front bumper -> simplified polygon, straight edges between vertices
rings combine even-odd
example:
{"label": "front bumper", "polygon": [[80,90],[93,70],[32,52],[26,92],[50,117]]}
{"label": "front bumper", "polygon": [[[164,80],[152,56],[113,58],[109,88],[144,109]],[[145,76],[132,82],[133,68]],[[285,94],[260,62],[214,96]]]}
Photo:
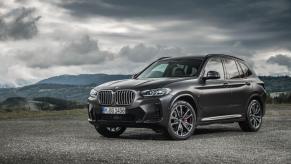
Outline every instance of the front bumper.
{"label": "front bumper", "polygon": [[92,124],[96,126],[114,126],[137,127],[143,127],[154,128],[165,127],[167,124],[167,120],[169,111],[169,107],[170,101],[169,103],[170,98],[166,96],[155,98],[139,98],[130,105],[118,105],[126,108],[126,115],[102,114],[101,111],[101,106],[98,102],[96,98],[89,97],[88,102],[88,114],[89,118],[88,121]]}

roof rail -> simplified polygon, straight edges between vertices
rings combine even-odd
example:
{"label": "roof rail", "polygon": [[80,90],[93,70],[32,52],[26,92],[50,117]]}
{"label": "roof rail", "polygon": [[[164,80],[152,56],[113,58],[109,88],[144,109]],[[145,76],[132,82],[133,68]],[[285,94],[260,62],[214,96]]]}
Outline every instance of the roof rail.
{"label": "roof rail", "polygon": [[168,58],[172,58],[170,57],[162,57],[156,60],[160,60]]}
{"label": "roof rail", "polygon": [[216,56],[221,57],[228,57],[233,58],[244,61],[244,60],[235,56],[223,54],[207,54],[206,57],[212,57]]}

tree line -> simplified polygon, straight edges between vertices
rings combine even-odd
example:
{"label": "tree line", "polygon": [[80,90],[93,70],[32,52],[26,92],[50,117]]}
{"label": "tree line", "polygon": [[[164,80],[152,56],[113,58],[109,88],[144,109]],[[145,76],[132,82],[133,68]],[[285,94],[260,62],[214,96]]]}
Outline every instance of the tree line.
{"label": "tree line", "polygon": [[267,96],[267,103],[270,104],[291,104],[291,93],[285,93],[283,92],[275,96],[271,96],[269,93]]}

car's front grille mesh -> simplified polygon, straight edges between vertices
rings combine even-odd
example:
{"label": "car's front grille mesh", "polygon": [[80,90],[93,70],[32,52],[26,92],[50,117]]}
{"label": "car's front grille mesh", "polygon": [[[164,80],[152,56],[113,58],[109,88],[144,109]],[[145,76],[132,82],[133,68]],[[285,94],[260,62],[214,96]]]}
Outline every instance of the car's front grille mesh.
{"label": "car's front grille mesh", "polygon": [[98,92],[98,100],[101,105],[115,105],[113,104],[120,105],[128,105],[132,104],[135,98],[135,92],[131,90],[118,90],[115,92],[114,92],[110,90],[102,90]]}
{"label": "car's front grille mesh", "polygon": [[128,105],[132,103],[135,97],[135,93],[133,91],[129,90],[119,90],[116,92],[115,101],[117,105]]}
{"label": "car's front grille mesh", "polygon": [[106,90],[105,92],[105,90],[103,91],[98,92],[98,99],[100,104],[105,105],[109,105],[113,103],[113,92],[111,91]]}

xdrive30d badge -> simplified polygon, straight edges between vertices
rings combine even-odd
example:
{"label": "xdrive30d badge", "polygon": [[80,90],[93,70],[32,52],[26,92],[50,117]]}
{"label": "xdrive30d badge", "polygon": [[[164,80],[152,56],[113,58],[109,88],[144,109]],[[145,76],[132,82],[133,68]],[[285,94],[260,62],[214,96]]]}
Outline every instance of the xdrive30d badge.
{"label": "xdrive30d badge", "polygon": [[232,56],[216,54],[211,54],[204,56],[183,57],[171,58],[167,57],[161,58],[152,63],[139,73],[133,75],[132,79],[113,81],[98,86],[91,91],[88,101],[89,122],[94,125],[97,131],[102,135],[106,137],[117,137],[123,133],[128,127],[133,127],[150,128],[156,131],[164,132],[171,138],[177,140],[181,140],[189,138],[193,133],[197,126],[215,123],[230,123],[237,122],[243,131],[255,132],[260,129],[265,111],[266,92],[264,88],[264,84],[247,65],[244,60]]}

